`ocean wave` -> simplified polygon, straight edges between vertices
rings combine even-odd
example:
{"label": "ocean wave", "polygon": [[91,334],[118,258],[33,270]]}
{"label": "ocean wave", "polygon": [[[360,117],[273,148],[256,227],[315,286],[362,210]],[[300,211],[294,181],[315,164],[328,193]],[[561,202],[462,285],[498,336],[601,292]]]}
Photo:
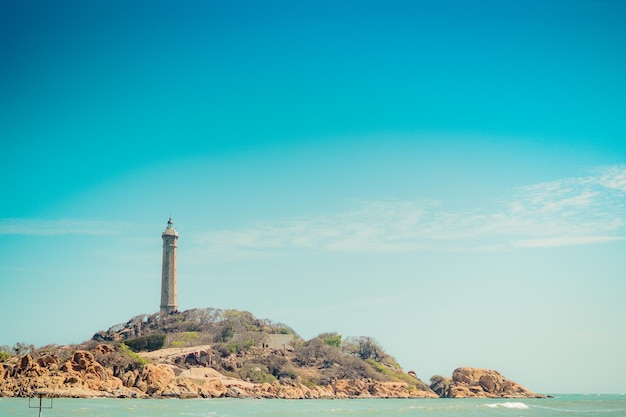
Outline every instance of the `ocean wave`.
{"label": "ocean wave", "polygon": [[497,408],[502,407],[500,408],[517,409],[526,409],[530,408],[525,404],[520,402],[506,402],[502,403],[484,404],[488,407],[493,408]]}

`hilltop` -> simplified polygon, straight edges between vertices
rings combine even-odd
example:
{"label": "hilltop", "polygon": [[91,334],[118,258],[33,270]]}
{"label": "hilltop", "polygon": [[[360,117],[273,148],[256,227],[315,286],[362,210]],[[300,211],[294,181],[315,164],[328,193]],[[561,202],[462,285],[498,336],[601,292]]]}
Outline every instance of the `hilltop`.
{"label": "hilltop", "polygon": [[305,341],[287,325],[259,319],[245,311],[206,308],[163,314],[141,315],[107,330],[95,333],[92,339],[79,345],[65,346],[47,346],[22,352],[23,344],[0,358],[0,396],[28,396],[38,392],[67,397],[122,397],[145,398],[173,397],[184,398],[246,397],[265,398],[341,398],[364,397],[394,398],[453,397],[534,397],[538,395],[503,377],[495,371],[458,367],[450,378],[433,376],[429,386],[412,371],[407,372],[371,337],[344,338],[336,333],[324,333]]}

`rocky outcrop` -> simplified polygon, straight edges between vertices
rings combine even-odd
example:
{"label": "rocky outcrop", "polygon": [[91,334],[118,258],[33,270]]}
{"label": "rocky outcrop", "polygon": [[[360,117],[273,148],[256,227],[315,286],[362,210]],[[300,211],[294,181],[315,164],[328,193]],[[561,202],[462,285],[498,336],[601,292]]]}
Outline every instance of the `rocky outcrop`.
{"label": "rocky outcrop", "polygon": [[[513,381],[505,379],[498,371],[465,367],[455,369],[451,378],[431,377],[431,390],[401,381],[387,382],[368,378],[340,379],[321,385],[304,384],[299,377],[289,378],[263,383],[254,383],[227,376],[210,367],[210,346],[206,345],[185,349],[166,349],[142,354],[144,365],[131,367],[120,365],[120,352],[110,345],[102,344],[88,350],[79,350],[56,354],[28,354],[13,358],[7,363],[0,363],[0,396],[26,397],[38,392],[44,392],[50,395],[66,397],[203,398],[235,397],[240,398],[314,399],[333,398],[434,398],[438,397],[461,398],[499,398],[542,397]],[[242,364],[234,363],[233,368]]]}
{"label": "rocky outcrop", "polygon": [[169,365],[160,365],[147,364],[140,373],[129,373],[122,379],[112,378],[115,382],[106,386],[102,384],[95,386],[92,377],[77,372],[61,371],[65,375],[49,376],[40,376],[33,378],[16,377],[0,381],[0,396],[28,396],[38,392],[44,392],[52,396],[71,397],[75,398],[108,397],[158,398],[219,398],[223,397],[246,398],[299,399],[366,398],[413,398],[436,397],[435,393],[408,388],[408,384],[383,382],[368,380],[339,380],[330,385],[309,387],[299,383],[284,384],[279,382],[256,384],[215,375],[198,379],[182,376],[177,377]]}
{"label": "rocky outcrop", "polygon": [[515,382],[504,378],[499,372],[492,370],[466,367],[456,368],[452,376],[452,381],[447,387],[447,392],[442,392],[443,396],[450,398],[472,398],[476,397],[483,398],[542,398],[543,396],[535,393]]}
{"label": "rocky outcrop", "polygon": [[[292,372],[277,379],[273,376],[262,383],[246,381],[222,374],[241,375],[231,371],[248,367],[252,374],[261,372],[261,355],[265,355],[266,364],[281,364],[287,361],[288,352],[264,349],[230,354],[223,359],[230,359],[233,363],[222,361],[219,372],[215,356],[220,354],[207,345],[184,348],[173,348],[135,354],[122,345],[102,344],[85,349],[73,350],[72,346],[13,357],[6,363],[0,363],[0,396],[26,397],[42,392],[52,396],[74,397],[169,398],[219,398],[223,397],[297,399],[366,398],[434,398],[439,397],[462,398],[542,397],[512,381],[507,380],[497,371],[472,368],[457,368],[450,379],[439,376],[431,378],[432,387],[423,386],[414,371],[392,381],[384,378],[366,376],[327,378],[323,384],[316,384],[311,381],[320,381],[325,364],[298,368],[298,373]],[[230,364],[231,370],[223,364]],[[343,369],[334,364],[335,369]]]}
{"label": "rocky outcrop", "polygon": [[[117,376],[111,367],[106,367],[96,360],[94,353],[105,360],[114,350],[108,345],[102,344],[91,351],[81,350],[75,351],[68,360],[61,361],[57,355],[43,355],[35,360],[30,354],[15,358],[9,363],[0,364],[0,396],[10,397],[14,396],[25,397],[42,392],[52,396],[89,398],[93,397],[152,398],[218,398],[222,397],[296,399],[349,398],[408,398],[437,397],[432,391],[422,391],[409,384],[401,382],[383,382],[365,378],[359,379],[341,379],[325,386],[307,386],[296,380],[278,381],[271,383],[253,383],[226,376],[209,367],[192,367],[182,368],[173,363],[147,363],[140,369],[129,370]],[[204,356],[201,349],[184,357],[198,359]]]}
{"label": "rocky outcrop", "polygon": [[67,397],[85,397],[122,395],[137,396],[137,393],[127,390],[119,379],[114,377],[112,370],[104,367],[95,360],[91,352],[79,350],[75,352],[72,358],[62,363],[57,355],[44,355],[34,360],[31,355],[24,355],[18,358],[12,363],[2,364],[3,376],[0,380],[0,391],[3,396],[30,396],[37,392],[42,392]]}
{"label": "rocky outcrop", "polygon": [[[167,363],[147,363],[139,369],[131,369],[124,372],[103,365],[95,358],[105,361],[114,351],[109,345],[103,344],[90,351],[82,350],[75,351],[66,361],[53,354],[43,355],[37,358],[29,355],[14,358],[8,363],[0,363],[0,396],[30,396],[37,392],[44,392],[51,396],[74,397],[170,398],[219,398],[223,397],[295,399],[368,398],[435,398],[439,396],[453,398],[499,398],[542,397],[513,381],[507,380],[498,371],[465,367],[456,369],[451,378],[440,377],[439,385],[434,388],[437,393],[420,389],[413,385],[401,381],[389,382],[379,381],[368,378],[336,380],[326,385],[305,385],[297,379],[275,381],[271,383],[253,383],[226,376],[205,365],[203,349],[185,353],[181,357],[194,359],[185,361],[175,358]],[[189,362],[197,362],[205,366],[189,366]]]}

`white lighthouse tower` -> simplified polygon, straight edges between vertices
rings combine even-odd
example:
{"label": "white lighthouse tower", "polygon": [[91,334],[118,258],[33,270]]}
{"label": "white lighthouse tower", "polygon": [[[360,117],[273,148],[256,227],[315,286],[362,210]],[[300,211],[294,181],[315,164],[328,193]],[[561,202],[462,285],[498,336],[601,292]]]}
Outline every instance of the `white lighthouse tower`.
{"label": "white lighthouse tower", "polygon": [[178,233],[174,227],[170,216],[165,230],[162,234],[163,244],[162,276],[161,299],[160,311],[165,315],[178,310],[177,299],[177,269],[176,254]]}

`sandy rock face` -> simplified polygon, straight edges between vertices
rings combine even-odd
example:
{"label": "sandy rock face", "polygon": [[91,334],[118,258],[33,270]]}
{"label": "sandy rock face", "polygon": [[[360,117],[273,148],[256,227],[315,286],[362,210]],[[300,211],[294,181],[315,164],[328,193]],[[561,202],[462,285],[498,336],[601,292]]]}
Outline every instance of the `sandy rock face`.
{"label": "sandy rock face", "polygon": [[497,371],[485,369],[462,367],[455,370],[452,376],[452,382],[446,396],[450,398],[470,398],[474,397],[493,398],[540,398],[544,396],[535,393],[527,389],[513,381],[507,380]]}

